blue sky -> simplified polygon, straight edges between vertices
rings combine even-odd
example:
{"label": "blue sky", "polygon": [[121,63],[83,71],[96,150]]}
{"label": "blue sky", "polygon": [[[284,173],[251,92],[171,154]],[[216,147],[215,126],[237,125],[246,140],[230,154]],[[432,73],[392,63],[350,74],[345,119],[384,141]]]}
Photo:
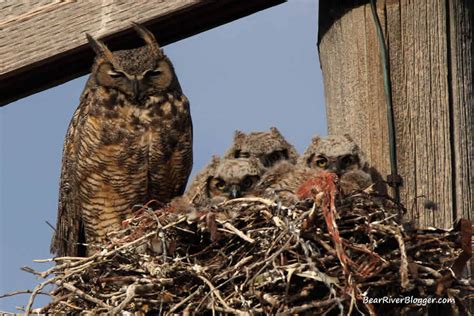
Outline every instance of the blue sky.
{"label": "blue sky", "polygon": [[[207,163],[213,154],[222,154],[231,144],[234,131],[238,129],[245,131],[265,130],[276,125],[301,154],[314,134],[327,135],[322,79],[317,52],[317,0],[292,0],[286,3],[163,47],[174,64],[181,84],[190,101],[194,127],[194,163],[193,174]],[[34,264],[31,260],[51,257],[49,247],[52,231],[45,221],[55,224],[56,217],[61,155],[64,136],[87,77],[82,77],[0,108],[0,294],[16,290],[32,289],[38,282],[33,275],[20,271],[20,266],[30,266],[38,270],[48,269],[46,264]],[[15,306],[25,306],[29,296],[24,295],[0,300],[0,311],[15,311]],[[44,304],[47,299],[39,298],[37,306]]]}

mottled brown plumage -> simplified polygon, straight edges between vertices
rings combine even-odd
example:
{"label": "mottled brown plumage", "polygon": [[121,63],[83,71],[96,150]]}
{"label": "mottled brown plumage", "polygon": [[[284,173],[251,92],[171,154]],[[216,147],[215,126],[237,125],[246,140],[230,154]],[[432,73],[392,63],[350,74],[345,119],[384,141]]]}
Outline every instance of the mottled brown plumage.
{"label": "mottled brown plumage", "polygon": [[282,161],[271,168],[263,175],[260,181],[257,185],[257,191],[264,197],[277,200],[282,202],[286,205],[292,205],[299,201],[297,194],[297,192],[300,187],[305,181],[318,175],[318,171],[305,166],[297,165],[293,164],[288,161]]}
{"label": "mottled brown plumage", "polygon": [[[184,191],[192,165],[192,126],[188,100],[183,94],[171,62],[162,52],[152,34],[142,26],[134,25],[135,29],[147,44],[138,48],[112,52],[101,42],[94,39],[88,35],[88,39],[97,56],[90,77],[69,127],[64,143],[57,226],[50,250],[60,256],[66,255],[74,256],[93,253],[94,244],[100,244],[107,232],[120,227],[123,220],[130,215],[133,205],[142,204],[151,199],[167,202]],[[87,243],[87,250],[79,244]]]}
{"label": "mottled brown plumage", "polygon": [[242,158],[257,157],[266,168],[272,167],[276,163],[283,160],[287,160],[292,163],[296,163],[298,156],[295,148],[289,143],[286,140],[276,127],[271,127],[269,131],[263,132],[253,132],[246,134],[240,131],[236,131],[234,137],[234,141],[230,149],[226,153],[224,157],[227,158]]}
{"label": "mottled brown plumage", "polygon": [[336,173],[339,178],[339,183],[342,191],[347,194],[357,190],[365,189],[373,183],[370,175],[368,172],[368,165],[364,154],[356,143],[352,139],[348,134],[343,135],[331,135],[323,138],[315,135],[311,143],[306,150],[300,157],[298,161],[298,165],[310,168],[318,172],[326,171]]}
{"label": "mottled brown plumage", "polygon": [[201,170],[195,175],[190,184],[188,188],[183,196],[189,203],[196,205],[203,205],[208,204],[208,198],[204,193],[205,187],[207,183],[208,178],[212,176],[215,172],[216,167],[218,166],[221,161],[221,158],[217,156],[213,156],[210,162]]}
{"label": "mottled brown plumage", "polygon": [[214,156],[210,163],[197,174],[191,183],[185,195],[188,200],[197,205],[205,204],[208,202],[199,200],[206,196],[202,194],[202,189],[208,178],[214,174],[216,167],[220,164],[222,159],[229,159],[255,158],[260,160],[264,168],[269,168],[280,161],[288,161],[293,164],[297,161],[298,155],[294,147],[286,141],[277,128],[271,127],[269,131],[261,132],[252,132],[247,134],[237,130],[234,135],[234,141],[232,145],[227,151],[224,158]]}
{"label": "mottled brown plumage", "polygon": [[253,157],[249,158],[237,158],[239,159],[213,157],[211,162],[193,181],[191,186],[192,190],[188,190],[185,196],[195,205],[199,207],[214,205],[231,199],[248,196],[252,196],[256,194],[256,186],[262,176],[266,170],[257,158]]}

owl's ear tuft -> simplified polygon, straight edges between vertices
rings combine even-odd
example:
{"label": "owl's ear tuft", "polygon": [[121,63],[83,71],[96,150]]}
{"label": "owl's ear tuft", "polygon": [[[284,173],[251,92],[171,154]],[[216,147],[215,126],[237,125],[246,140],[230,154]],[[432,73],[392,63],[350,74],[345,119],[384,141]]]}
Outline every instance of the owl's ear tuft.
{"label": "owl's ear tuft", "polygon": [[282,136],[282,135],[279,130],[275,127],[270,127],[270,130],[273,135]]}
{"label": "owl's ear tuft", "polygon": [[215,155],[213,155],[210,164],[209,162],[209,167],[212,168],[214,168],[220,163],[221,159],[219,156]]}
{"label": "owl's ear tuft", "polygon": [[86,37],[90,46],[91,46],[94,51],[98,57],[101,57],[111,62],[113,61],[113,55],[112,53],[103,42],[92,37],[90,34],[86,33]]}
{"label": "owl's ear tuft", "polygon": [[241,140],[245,137],[245,133],[241,132],[243,131],[237,130],[234,133],[234,142],[237,142]]}
{"label": "owl's ear tuft", "polygon": [[144,27],[144,26],[134,22],[131,22],[132,25],[134,29],[145,42],[154,54],[158,57],[163,57],[163,53],[155,37],[151,31]]}
{"label": "owl's ear tuft", "polygon": [[313,137],[311,141],[311,145],[314,146],[318,145],[320,143],[321,139],[321,137],[316,135],[316,136]]}
{"label": "owl's ear tuft", "polygon": [[213,163],[219,163],[221,159],[218,155],[213,155],[212,158],[211,157]]}
{"label": "owl's ear tuft", "polygon": [[309,145],[301,156],[297,158],[297,163],[303,166],[309,166],[311,162],[314,157],[314,153],[317,147],[321,141],[323,139],[319,136],[315,135],[311,140],[311,141],[310,145]]}

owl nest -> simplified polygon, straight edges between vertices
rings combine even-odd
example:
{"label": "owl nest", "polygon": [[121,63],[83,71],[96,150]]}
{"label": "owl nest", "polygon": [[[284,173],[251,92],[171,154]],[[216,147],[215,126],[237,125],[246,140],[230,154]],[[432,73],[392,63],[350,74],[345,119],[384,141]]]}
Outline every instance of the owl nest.
{"label": "owl nest", "polygon": [[[245,315],[342,314],[398,315],[431,312],[435,309],[466,313],[463,303],[472,296],[473,284],[459,276],[470,255],[470,222],[462,221],[452,231],[432,228],[418,229],[406,224],[400,224],[399,215],[404,209],[389,199],[364,192],[344,197],[339,196],[332,177],[319,177],[305,184],[299,192],[304,201],[295,205],[285,206],[276,201],[256,197],[235,199],[207,209],[190,211],[187,206],[152,209],[149,203],[124,223],[123,229],[110,234],[108,244],[99,252],[87,258],[66,257],[49,259],[57,264],[45,272],[33,272],[45,280],[33,290],[25,312],[30,312],[36,295],[44,290],[45,285],[55,285],[49,305],[31,312],[46,313],[109,313],[132,312],[156,314],[206,314],[217,313]],[[426,304],[420,299],[453,299],[451,304]],[[399,304],[383,304],[376,300],[383,299],[403,299]]]}

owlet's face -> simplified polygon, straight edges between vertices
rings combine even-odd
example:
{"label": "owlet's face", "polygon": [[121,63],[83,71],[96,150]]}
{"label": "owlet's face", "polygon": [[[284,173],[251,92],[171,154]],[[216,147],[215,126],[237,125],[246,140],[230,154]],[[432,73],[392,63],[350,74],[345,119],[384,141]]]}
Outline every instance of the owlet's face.
{"label": "owlet's face", "polygon": [[304,153],[302,162],[308,167],[317,170],[322,170],[335,173],[340,176],[348,172],[361,169],[364,167],[364,163],[363,155],[360,151],[359,147],[347,136],[329,136],[325,138],[321,138],[317,137],[313,139],[312,143]]}
{"label": "owlet's face", "polygon": [[177,84],[173,67],[171,63],[161,50],[152,33],[142,26],[134,25],[135,29],[144,40],[147,45],[138,48],[111,52],[103,43],[88,36],[89,42],[96,53],[96,62],[92,74],[97,85],[118,90],[130,100],[134,102],[142,101],[148,97],[159,94]]}
{"label": "owlet's face", "polygon": [[247,134],[237,131],[234,137],[234,143],[232,147],[228,152],[227,156],[233,158],[245,158],[254,157],[260,160],[264,167],[271,167],[280,161],[289,160],[293,163],[296,163],[297,153],[293,146],[288,143],[276,128],[272,128],[267,132],[254,132]]}
{"label": "owlet's face", "polygon": [[220,164],[216,168],[214,174],[209,177],[207,181],[207,193],[209,198],[223,198],[225,200],[248,196],[253,194],[257,184],[264,172],[264,168],[256,158],[243,158],[241,159],[223,159]]}

